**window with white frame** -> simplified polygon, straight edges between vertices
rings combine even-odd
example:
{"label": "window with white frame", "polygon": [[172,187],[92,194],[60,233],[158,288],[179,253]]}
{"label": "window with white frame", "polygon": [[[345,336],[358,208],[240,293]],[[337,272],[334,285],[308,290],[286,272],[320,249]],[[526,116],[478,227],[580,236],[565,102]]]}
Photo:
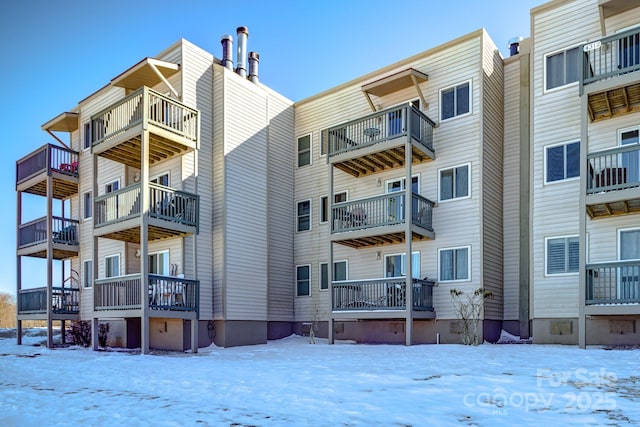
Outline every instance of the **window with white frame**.
{"label": "window with white frame", "polygon": [[165,250],[154,253],[149,254],[149,273],[159,275],[165,276],[169,276],[170,272],[169,259],[169,250]]}
{"label": "window with white frame", "polygon": [[444,248],[438,250],[439,274],[439,281],[467,281],[471,279],[470,264],[470,246],[466,246],[464,247]]}
{"label": "window with white frame", "polygon": [[562,237],[545,238],[546,266],[545,270],[547,275],[566,274],[578,273],[579,269],[579,236],[562,236]]}
{"label": "window with white frame", "polygon": [[545,147],[545,183],[549,183],[574,178],[578,178],[580,174],[580,141]]}
{"label": "window with white frame", "polygon": [[636,145],[636,149],[620,153],[619,159],[619,163],[622,168],[622,172],[617,172],[624,174],[619,181],[626,183],[635,183],[640,182],[640,148],[637,147],[640,142],[640,126],[636,126],[632,128],[623,129],[618,132],[619,144],[620,146],[631,145]]}
{"label": "window with white frame", "polygon": [[110,182],[106,184],[105,185],[105,194],[106,194],[117,191],[119,189],[119,185],[120,183],[119,179],[117,179],[115,180]]}
{"label": "window with white frame", "polygon": [[[395,254],[387,254],[384,258],[384,277],[402,277],[406,276],[406,253],[399,253]],[[411,262],[412,278],[420,278],[420,252],[415,250],[412,254]]]}
{"label": "window with white frame", "polygon": [[471,112],[471,80],[469,80],[460,84],[442,89],[440,91],[440,102],[441,108],[440,115],[441,121],[464,115]]}
{"label": "window with white frame", "polygon": [[470,181],[471,177],[470,170],[470,164],[463,165],[457,166],[450,168],[439,170],[439,201],[443,201],[461,198],[466,198],[470,196]]}
{"label": "window with white frame", "polygon": [[305,200],[297,203],[297,228],[296,228],[298,232],[311,230],[311,200]]}
{"label": "window with white frame", "polygon": [[[348,273],[347,260],[341,261],[335,261],[334,264],[333,281],[343,281],[348,280]],[[325,263],[319,263],[320,271],[320,290],[326,290],[329,288],[328,283],[328,263],[324,262]]]}
{"label": "window with white frame", "polygon": [[90,259],[83,261],[83,285],[85,288],[92,287],[93,281],[93,261]]}
{"label": "window with white frame", "polygon": [[311,265],[301,265],[296,267],[296,296],[309,296],[311,291],[310,283],[311,279]]}
{"label": "window with white frame", "polygon": [[168,172],[161,174],[154,177],[150,179],[150,183],[152,183],[160,185],[167,187],[169,187],[170,180],[169,177],[169,172]]}
{"label": "window with white frame", "polygon": [[297,163],[298,167],[309,165],[311,164],[312,142],[312,138],[311,134],[310,134],[297,138]]}
{"label": "window with white frame", "polygon": [[[330,206],[328,202],[328,196],[322,196],[320,199],[320,205],[321,209],[320,216],[320,223],[325,223],[329,221],[330,215]],[[335,204],[347,201],[347,191],[336,193],[334,195],[334,204]]]}
{"label": "window with white frame", "polygon": [[574,47],[563,51],[545,55],[544,63],[545,65],[545,89],[548,90],[566,85],[578,81],[579,77],[579,47]]}
{"label": "window with white frame", "polygon": [[92,217],[92,207],[93,203],[92,198],[92,193],[93,192],[89,191],[83,194],[83,198],[84,214],[83,218],[88,219]]}
{"label": "window with white frame", "polygon": [[84,134],[83,149],[87,149],[91,147],[91,127],[90,122],[86,122],[84,125]]}
{"label": "window with white frame", "polygon": [[105,256],[105,277],[115,277],[120,276],[120,254]]}

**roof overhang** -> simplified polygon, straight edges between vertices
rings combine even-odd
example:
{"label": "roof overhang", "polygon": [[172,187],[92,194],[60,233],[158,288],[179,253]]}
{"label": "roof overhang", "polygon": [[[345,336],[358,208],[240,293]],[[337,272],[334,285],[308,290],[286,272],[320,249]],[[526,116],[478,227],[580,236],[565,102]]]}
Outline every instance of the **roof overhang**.
{"label": "roof overhang", "polygon": [[52,132],[52,131],[63,132],[72,132],[77,130],[79,126],[79,114],[72,112],[64,112],[50,120],[41,126],[42,130]]}
{"label": "roof overhang", "polygon": [[598,3],[603,18],[607,18],[627,11],[640,6],[640,0],[599,0]]}
{"label": "roof overhang", "polygon": [[370,96],[382,97],[410,87],[415,87],[422,104],[426,107],[426,102],[419,85],[428,80],[428,75],[421,72],[413,68],[409,68],[375,81],[363,85],[361,89],[365,96],[373,111],[377,111]]}
{"label": "roof overhang", "polygon": [[143,86],[153,87],[161,82],[165,83],[174,94],[179,97],[178,93],[168,81],[168,79],[180,71],[180,65],[175,63],[169,62],[147,57],[118,76],[111,80],[111,85],[124,88],[132,91],[138,89]]}

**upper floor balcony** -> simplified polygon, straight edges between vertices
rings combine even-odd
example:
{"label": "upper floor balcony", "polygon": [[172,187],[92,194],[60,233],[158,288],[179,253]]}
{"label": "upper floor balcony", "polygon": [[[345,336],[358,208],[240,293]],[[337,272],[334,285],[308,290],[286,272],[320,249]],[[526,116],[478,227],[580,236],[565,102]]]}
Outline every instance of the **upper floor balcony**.
{"label": "upper floor balcony", "polygon": [[[405,192],[397,192],[363,199],[339,203],[332,205],[332,212],[331,237],[332,241],[354,248],[359,248],[404,243],[407,215],[405,205]],[[410,215],[412,240],[434,239],[435,235],[432,222],[434,202],[414,193],[412,197]]]}
{"label": "upper floor balcony", "polygon": [[[18,316],[22,319],[46,319],[48,306],[48,292],[47,287],[39,287],[41,288],[23,289],[18,292],[17,306],[18,310]],[[51,287],[51,300],[52,318],[55,320],[71,320],[78,319],[79,313],[79,289],[70,287]]]}
{"label": "upper floor balcony", "polygon": [[93,153],[120,163],[140,169],[142,164],[142,148],[141,143],[142,135],[145,130],[149,130],[149,152],[145,153],[150,165],[179,156],[198,148],[199,116],[198,111],[187,106],[176,100],[143,86],[91,118],[91,137]]}
{"label": "upper floor balcony", "polygon": [[47,197],[47,186],[48,178],[52,177],[52,196],[56,199],[66,199],[78,192],[78,153],[69,149],[51,144],[46,144],[16,162],[16,191],[24,192]]}
{"label": "upper floor balcony", "polygon": [[592,315],[611,315],[640,314],[640,261],[636,260],[616,261],[586,265],[586,313]]}
{"label": "upper floor balcony", "polygon": [[627,31],[622,32],[591,42],[580,47],[582,65],[580,77],[580,94],[588,96],[588,114],[591,121],[610,118],[636,111],[640,111],[640,28],[636,27]]}
{"label": "upper floor balcony", "polygon": [[[335,317],[340,318],[374,319],[381,318],[393,318],[402,317],[407,309],[406,277],[394,277],[377,279],[342,281],[334,281],[331,286],[332,298],[332,310]],[[435,282],[431,280],[412,278],[412,309],[414,317],[425,318],[435,318],[433,303],[433,289]]]}
{"label": "upper floor balcony", "polygon": [[65,259],[77,256],[79,251],[78,228],[78,221],[76,220],[53,216],[51,223],[51,233],[47,234],[47,216],[19,225],[18,230],[18,241],[17,254],[21,256],[28,256],[42,258],[46,258],[49,241],[51,241],[53,250],[52,257],[58,260]]}
{"label": "upper floor balcony", "polygon": [[[151,183],[148,187],[149,197],[148,241],[181,236],[198,233],[199,209],[199,196],[194,194],[176,190],[160,185]],[[140,229],[143,211],[141,204],[141,184],[138,183],[95,198],[94,235],[101,237],[130,242],[140,243]]]}
{"label": "upper floor balcony", "polygon": [[364,117],[333,127],[323,131],[323,137],[327,142],[327,149],[330,163],[343,171],[356,177],[405,166],[405,145],[408,139],[411,144],[412,163],[420,163],[435,159],[435,154],[433,146],[433,130],[436,125],[433,121],[418,109],[410,104],[405,104],[368,115]]}
{"label": "upper floor balcony", "polygon": [[613,216],[640,212],[640,144],[631,144],[587,154],[587,186],[586,209],[591,218]]}

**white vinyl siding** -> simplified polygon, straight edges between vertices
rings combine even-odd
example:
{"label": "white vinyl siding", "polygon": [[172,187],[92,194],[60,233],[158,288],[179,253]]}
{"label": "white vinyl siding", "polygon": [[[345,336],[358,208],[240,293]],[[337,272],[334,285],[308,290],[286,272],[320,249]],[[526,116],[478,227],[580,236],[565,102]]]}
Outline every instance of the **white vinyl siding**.
{"label": "white vinyl siding", "polygon": [[312,164],[312,135],[308,134],[297,139],[297,163],[298,167],[306,166]]}
{"label": "white vinyl siding", "polygon": [[579,269],[579,240],[578,236],[569,236],[567,237],[560,237],[548,238],[545,240],[546,256],[546,267],[545,271],[547,275],[566,274],[577,274]]}
{"label": "white vinyl siding", "polygon": [[440,112],[440,120],[443,121],[456,117],[465,115],[471,113],[472,109],[472,84],[470,80],[454,86],[444,88],[440,90],[440,103],[441,107]]}
{"label": "white vinyl siding", "polygon": [[573,142],[565,144],[555,145],[545,147],[545,183],[549,183],[574,178],[578,178],[580,174],[580,142]]}

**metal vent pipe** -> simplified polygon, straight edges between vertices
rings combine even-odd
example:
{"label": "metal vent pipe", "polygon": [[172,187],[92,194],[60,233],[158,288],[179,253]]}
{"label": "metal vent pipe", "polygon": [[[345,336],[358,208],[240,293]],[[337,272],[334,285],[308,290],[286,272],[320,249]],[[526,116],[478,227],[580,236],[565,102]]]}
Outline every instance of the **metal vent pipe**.
{"label": "metal vent pipe", "polygon": [[249,80],[254,83],[258,83],[259,81],[258,75],[259,55],[257,52],[249,52],[248,57],[249,57],[248,61],[249,65]]}
{"label": "metal vent pipe", "polygon": [[237,65],[236,72],[242,77],[246,77],[247,73],[246,64],[246,53],[248,33],[248,28],[244,26],[241,26],[237,28],[238,47],[237,48]]}
{"label": "metal vent pipe", "polygon": [[222,65],[229,69],[233,71],[233,37],[230,35],[223,35],[221,39],[222,49]]}

